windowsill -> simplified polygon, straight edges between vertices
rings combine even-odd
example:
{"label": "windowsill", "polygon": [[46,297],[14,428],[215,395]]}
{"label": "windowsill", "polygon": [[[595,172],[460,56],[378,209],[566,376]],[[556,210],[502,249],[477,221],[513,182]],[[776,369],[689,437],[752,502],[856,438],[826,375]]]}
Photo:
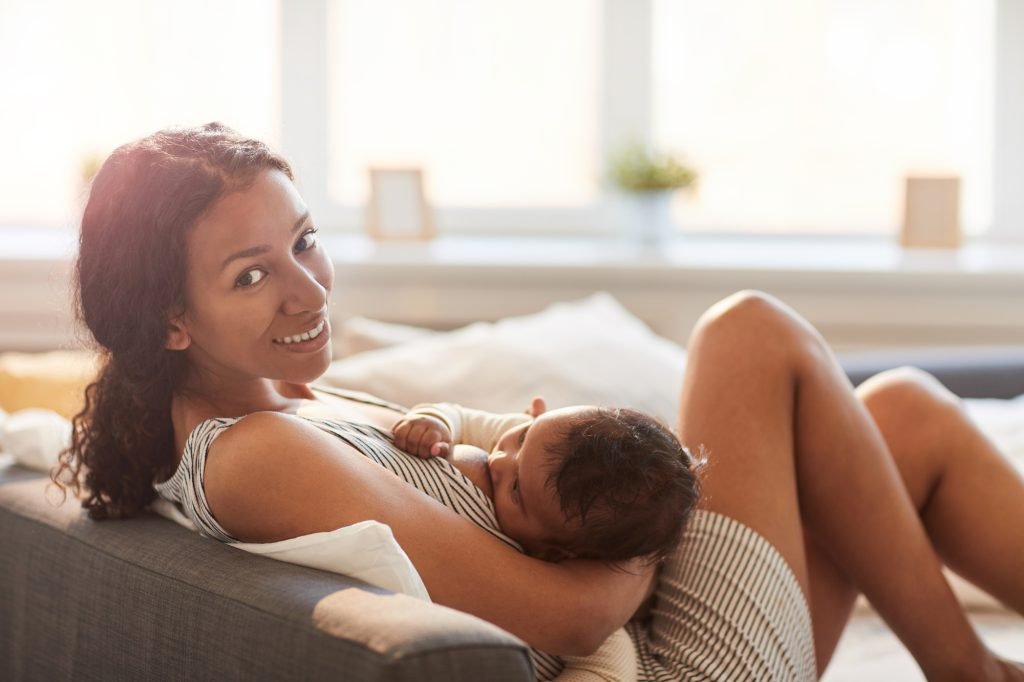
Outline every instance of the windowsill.
{"label": "windowsill", "polygon": [[1024,277],[1024,245],[972,243],[957,249],[906,249],[887,239],[865,238],[739,236],[727,237],[681,235],[672,242],[656,247],[648,247],[612,238],[544,238],[445,236],[424,242],[409,241],[375,242],[361,235],[327,235],[323,240],[336,263],[446,267],[602,268],[660,270],[719,270],[858,273],[979,273],[1004,274]]}
{"label": "windowsill", "polygon": [[[537,269],[574,268],[659,271],[772,271],[796,273],[869,273],[990,274],[1024,278],[1024,244],[974,241],[956,249],[905,249],[887,238],[738,235],[734,236],[684,235],[655,248],[608,237],[536,237],[443,235],[429,241],[375,241],[363,235],[321,232],[321,240],[337,265],[392,266],[438,268],[492,267]],[[69,229],[39,229],[0,227],[0,262],[41,261],[70,262],[77,248],[77,232]]]}
{"label": "windowsill", "polygon": [[[682,342],[701,313],[712,303],[741,288],[763,289],[784,299],[817,327],[836,348],[850,350],[905,346],[1024,344],[1024,318],[1016,314],[1024,294],[1024,244],[971,243],[957,250],[906,250],[885,239],[824,237],[722,237],[682,235],[663,249],[651,249],[609,238],[443,236],[427,242],[375,242],[360,234],[321,233],[321,240],[336,266],[332,313],[338,321],[354,315],[441,328],[534,312],[553,302],[579,298],[598,290],[608,291],[658,333]],[[76,236],[71,230],[0,230],[0,349],[41,349],[73,345],[75,336],[69,302],[70,267],[76,248]]]}
{"label": "windowsill", "polygon": [[[376,242],[363,235],[322,232],[322,240],[337,264],[449,267],[596,268],[671,270],[774,270],[792,272],[895,272],[1004,274],[1024,278],[1024,244],[972,242],[958,249],[904,249],[891,240],[879,238],[735,236],[681,235],[665,245],[648,247],[612,238],[579,237],[538,238],[534,237],[442,236],[430,241],[402,241]],[[0,262],[35,261],[71,261],[77,249],[77,232],[70,229],[39,229],[0,227]]]}

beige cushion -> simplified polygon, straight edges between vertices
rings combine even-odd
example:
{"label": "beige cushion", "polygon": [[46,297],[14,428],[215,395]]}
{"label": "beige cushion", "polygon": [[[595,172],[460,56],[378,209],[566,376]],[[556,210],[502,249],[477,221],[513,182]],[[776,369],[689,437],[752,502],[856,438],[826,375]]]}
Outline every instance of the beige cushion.
{"label": "beige cushion", "polygon": [[0,354],[0,407],[8,413],[27,408],[43,408],[52,410],[69,419],[82,408],[85,386],[94,378],[97,370],[97,355],[88,351],[53,351],[42,353],[19,353],[9,352]]}

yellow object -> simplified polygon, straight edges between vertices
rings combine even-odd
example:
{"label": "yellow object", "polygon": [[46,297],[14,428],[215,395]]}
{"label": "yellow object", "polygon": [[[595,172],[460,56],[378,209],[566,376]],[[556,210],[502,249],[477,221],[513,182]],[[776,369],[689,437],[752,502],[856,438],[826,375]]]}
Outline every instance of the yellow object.
{"label": "yellow object", "polygon": [[90,351],[54,351],[42,353],[0,353],[0,408],[8,412],[32,407],[50,409],[70,419],[79,411],[84,403],[84,389],[95,376],[98,366],[98,356]]}

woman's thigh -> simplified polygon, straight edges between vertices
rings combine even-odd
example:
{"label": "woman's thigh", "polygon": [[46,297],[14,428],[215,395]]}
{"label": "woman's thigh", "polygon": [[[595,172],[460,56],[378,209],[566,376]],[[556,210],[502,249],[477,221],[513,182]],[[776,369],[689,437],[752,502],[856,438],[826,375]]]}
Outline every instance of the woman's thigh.
{"label": "woman's thigh", "polygon": [[703,507],[745,524],[771,543],[787,562],[806,596],[810,596],[807,562],[794,461],[795,378],[792,357],[806,334],[795,317],[774,301],[756,295],[740,293],[721,302],[709,310],[698,323],[688,345],[688,362],[682,386],[679,423],[681,441],[692,449],[704,448],[708,460],[703,479]]}

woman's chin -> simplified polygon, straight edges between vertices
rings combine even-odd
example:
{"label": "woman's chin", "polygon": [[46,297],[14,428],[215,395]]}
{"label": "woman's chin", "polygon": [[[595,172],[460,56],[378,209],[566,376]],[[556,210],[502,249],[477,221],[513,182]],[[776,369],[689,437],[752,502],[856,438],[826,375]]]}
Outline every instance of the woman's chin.
{"label": "woman's chin", "polygon": [[312,382],[320,378],[329,368],[332,358],[329,346],[321,352],[292,357],[283,362],[278,358],[274,365],[274,371],[265,375],[269,378],[290,383],[303,384]]}
{"label": "woman's chin", "polygon": [[287,344],[272,342],[278,370],[276,378],[293,383],[309,383],[319,378],[328,368],[332,359],[330,326],[329,323],[317,337],[297,343]]}

